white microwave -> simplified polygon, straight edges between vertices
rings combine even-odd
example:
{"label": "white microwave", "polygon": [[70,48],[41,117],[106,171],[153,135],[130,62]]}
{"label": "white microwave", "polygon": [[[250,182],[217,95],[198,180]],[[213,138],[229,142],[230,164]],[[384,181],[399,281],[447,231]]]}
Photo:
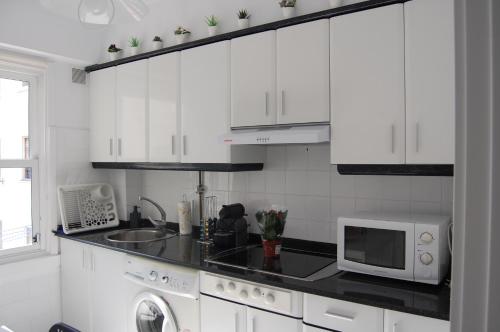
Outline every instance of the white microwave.
{"label": "white microwave", "polygon": [[450,261],[450,255],[448,247],[448,227],[451,222],[451,218],[447,216],[429,215],[410,216],[398,215],[369,215],[365,214],[351,217],[338,217],[337,248],[337,263],[340,270],[349,271],[373,275],[432,284],[439,284],[448,272]]}

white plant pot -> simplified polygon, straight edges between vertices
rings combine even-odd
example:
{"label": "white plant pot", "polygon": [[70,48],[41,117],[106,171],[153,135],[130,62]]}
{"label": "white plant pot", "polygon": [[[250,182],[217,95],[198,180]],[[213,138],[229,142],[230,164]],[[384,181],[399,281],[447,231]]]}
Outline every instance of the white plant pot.
{"label": "white plant pot", "polygon": [[218,30],[218,26],[208,26],[208,36],[211,37],[217,35]]}
{"label": "white plant pot", "polygon": [[344,5],[344,0],[329,0],[330,6],[332,8],[336,8]]}
{"label": "white plant pot", "polygon": [[163,48],[163,42],[161,41],[154,41],[152,42],[153,50],[158,50],[162,48]]}
{"label": "white plant pot", "polygon": [[114,61],[118,59],[119,57],[119,53],[121,52],[108,52],[110,61]]}
{"label": "white plant pot", "polygon": [[177,44],[181,44],[185,42],[187,39],[189,35],[190,34],[176,34],[175,36],[176,42]]}
{"label": "white plant pot", "polygon": [[245,29],[249,27],[249,19],[247,18],[245,19],[238,19],[238,27],[241,29]]}
{"label": "white plant pot", "polygon": [[282,11],[284,19],[285,18],[290,18],[295,16],[296,7],[282,7]]}
{"label": "white plant pot", "polygon": [[129,55],[132,56],[137,55],[139,52],[139,47],[129,47]]}

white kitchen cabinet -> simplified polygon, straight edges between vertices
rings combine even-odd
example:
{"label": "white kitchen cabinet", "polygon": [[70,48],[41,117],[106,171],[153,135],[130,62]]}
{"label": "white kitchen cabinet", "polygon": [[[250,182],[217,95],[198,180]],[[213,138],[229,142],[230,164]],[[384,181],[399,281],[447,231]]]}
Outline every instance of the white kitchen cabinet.
{"label": "white kitchen cabinet", "polygon": [[243,305],[214,298],[209,296],[201,295],[200,305],[201,325],[201,332],[246,332],[246,312],[247,308]]}
{"label": "white kitchen cabinet", "polygon": [[113,67],[89,73],[89,93],[90,135],[90,155],[91,161],[100,162],[114,162],[116,159],[116,149],[117,145],[116,138],[116,67]]}
{"label": "white kitchen cabinet", "polygon": [[117,156],[117,161],[122,162],[142,162],[147,161],[146,130],[146,107],[148,63],[146,59],[117,66],[116,84],[117,104],[117,135],[118,139]]}
{"label": "white kitchen cabinet", "polygon": [[267,332],[271,331],[276,332],[300,332],[302,329],[302,320],[281,315],[261,310],[256,309],[248,306],[247,311],[247,332]]}
{"label": "white kitchen cabinet", "polygon": [[248,126],[271,125],[276,123],[276,31],[265,32],[237,38],[231,40],[231,127],[243,127]]}
{"label": "white kitchen cabinet", "polygon": [[331,330],[322,329],[317,327],[311,326],[304,324],[303,323],[303,327],[302,331],[305,332],[330,332]]}
{"label": "white kitchen cabinet", "polygon": [[122,272],[124,258],[122,254],[110,250],[93,247],[74,241],[61,239],[61,267],[62,313],[63,322],[78,329],[83,332],[99,332],[103,331],[116,332],[122,332],[126,330],[126,306],[123,289],[124,286]]}
{"label": "white kitchen cabinet", "polygon": [[442,320],[425,317],[404,313],[388,310],[384,310],[384,332],[420,332],[424,331],[441,332],[450,332],[450,322]]}
{"label": "white kitchen cabinet", "polygon": [[402,3],[331,18],[331,131],[331,163],[336,164],[405,164],[405,126],[404,55],[404,20]]}
{"label": "white kitchen cabinet", "polygon": [[148,76],[149,98],[148,134],[149,146],[149,161],[154,162],[180,162],[180,134],[178,129],[180,126],[180,53],[176,52],[150,58],[148,68],[149,72]]}
{"label": "white kitchen cabinet", "polygon": [[329,20],[319,20],[311,22],[288,27],[277,30],[277,86],[278,124],[317,122],[326,122],[330,121],[329,60]]}
{"label": "white kitchen cabinet", "polygon": [[455,113],[454,54],[454,17],[453,0],[418,0],[404,3],[405,28],[406,101],[406,162],[410,164],[454,164]]}

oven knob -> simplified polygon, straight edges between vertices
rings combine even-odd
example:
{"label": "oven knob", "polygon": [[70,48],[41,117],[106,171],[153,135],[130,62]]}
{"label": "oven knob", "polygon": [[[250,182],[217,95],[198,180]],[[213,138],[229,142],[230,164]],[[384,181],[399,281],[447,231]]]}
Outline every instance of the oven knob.
{"label": "oven knob", "polygon": [[261,295],[261,290],[258,288],[254,288],[252,294],[253,297],[255,298],[259,298]]}
{"label": "oven knob", "polygon": [[234,282],[229,282],[228,287],[230,291],[234,291],[236,288],[236,286]]}
{"label": "oven knob", "polygon": [[167,276],[162,276],[161,281],[161,282],[166,284],[167,283],[169,282],[169,277]]}
{"label": "oven knob", "polygon": [[240,291],[240,298],[242,299],[246,299],[248,298],[248,294],[247,290],[244,289]]}
{"label": "oven knob", "polygon": [[158,273],[155,271],[151,271],[149,274],[149,279],[152,281],[156,281],[158,277]]}
{"label": "oven knob", "polygon": [[425,265],[429,265],[433,262],[433,258],[431,254],[427,252],[420,255],[420,259],[421,263]]}
{"label": "oven knob", "polygon": [[434,240],[432,234],[428,232],[425,232],[420,235],[420,240],[425,244],[429,244]]}
{"label": "oven knob", "polygon": [[271,304],[275,302],[275,296],[273,294],[269,293],[268,293],[265,298],[265,302],[268,304]]}
{"label": "oven knob", "polygon": [[224,286],[220,283],[216,285],[216,291],[220,293],[224,292]]}

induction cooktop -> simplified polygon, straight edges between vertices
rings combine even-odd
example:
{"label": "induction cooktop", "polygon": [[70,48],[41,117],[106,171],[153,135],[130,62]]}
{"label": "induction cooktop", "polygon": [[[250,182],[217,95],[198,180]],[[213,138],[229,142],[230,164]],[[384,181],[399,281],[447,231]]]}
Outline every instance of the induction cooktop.
{"label": "induction cooktop", "polygon": [[318,280],[335,274],[339,272],[336,267],[336,258],[331,255],[321,254],[287,248],[282,248],[280,256],[275,258],[268,258],[264,257],[264,252],[261,245],[255,245],[246,247],[232,249],[221,253],[206,259],[206,262],[222,266],[226,266],[259,272],[274,275],[309,281]]}

